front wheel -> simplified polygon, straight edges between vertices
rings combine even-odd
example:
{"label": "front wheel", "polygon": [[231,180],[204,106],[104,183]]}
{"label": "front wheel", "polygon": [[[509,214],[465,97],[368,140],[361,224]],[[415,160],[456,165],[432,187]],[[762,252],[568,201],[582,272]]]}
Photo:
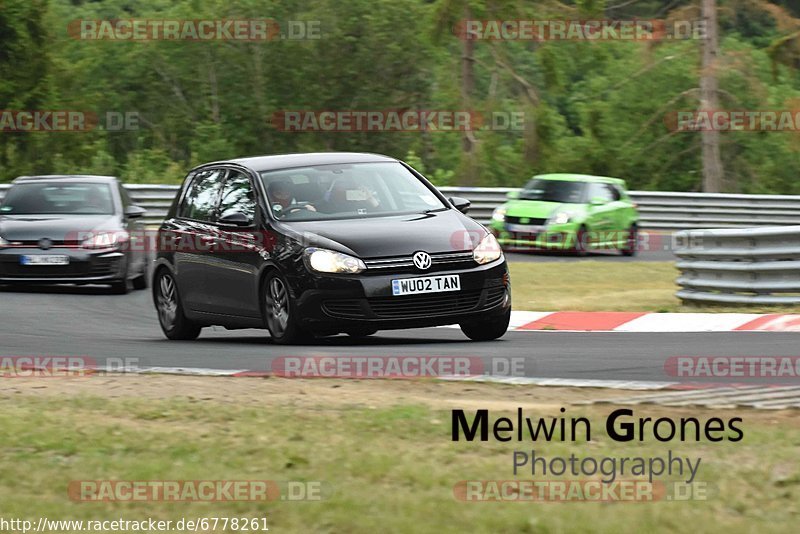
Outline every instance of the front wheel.
{"label": "front wheel", "polygon": [[628,257],[632,257],[636,255],[637,250],[638,230],[636,225],[634,223],[628,230],[626,241],[625,245],[620,251],[622,255]]}
{"label": "front wheel", "polygon": [[585,257],[588,252],[588,234],[587,230],[585,226],[581,226],[576,232],[575,237],[575,241],[573,249],[574,254],[579,257]]}
{"label": "front wheel", "polygon": [[283,345],[294,344],[304,338],[309,338],[313,335],[298,324],[293,304],[291,300],[288,285],[284,278],[277,272],[271,272],[266,278],[262,286],[262,297],[264,321],[274,343]]}
{"label": "front wheel", "polygon": [[511,311],[510,309],[505,313],[498,317],[488,320],[471,323],[461,323],[460,327],[463,333],[469,338],[474,341],[488,341],[500,338],[506,333],[510,322]]}
{"label": "front wheel", "polygon": [[155,279],[154,296],[160,325],[166,337],[172,340],[192,340],[197,338],[201,331],[201,327],[187,318],[184,314],[174,276],[166,270],[162,270]]}

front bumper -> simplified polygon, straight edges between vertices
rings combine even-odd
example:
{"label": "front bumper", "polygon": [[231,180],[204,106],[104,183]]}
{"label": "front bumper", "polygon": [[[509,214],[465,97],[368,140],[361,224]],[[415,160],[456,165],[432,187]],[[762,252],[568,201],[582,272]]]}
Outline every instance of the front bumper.
{"label": "front bumper", "polygon": [[577,236],[579,225],[572,223],[525,228],[523,224],[516,226],[511,229],[501,222],[493,221],[489,229],[494,234],[500,244],[506,248],[517,250],[571,250],[575,248],[577,241]]}
{"label": "front bumper", "polygon": [[[83,249],[55,247],[46,251],[38,248],[9,248],[0,250],[0,283],[26,283],[47,284],[70,283],[86,284],[95,283],[106,283],[124,278],[126,274],[127,259],[125,253],[114,250],[91,251]],[[69,265],[22,265],[20,257],[33,255],[58,255],[69,256]]]}
{"label": "front bumper", "polygon": [[[429,273],[401,274],[319,275],[311,275],[309,279],[295,282],[307,286],[295,295],[298,314],[305,326],[318,331],[345,331],[349,329],[373,329],[380,330],[427,327],[490,319],[505,314],[511,307],[510,281],[505,259],[490,264],[469,269],[445,270]],[[392,280],[397,279],[447,275],[460,274],[461,289],[456,292],[431,293],[418,295],[392,296]]]}

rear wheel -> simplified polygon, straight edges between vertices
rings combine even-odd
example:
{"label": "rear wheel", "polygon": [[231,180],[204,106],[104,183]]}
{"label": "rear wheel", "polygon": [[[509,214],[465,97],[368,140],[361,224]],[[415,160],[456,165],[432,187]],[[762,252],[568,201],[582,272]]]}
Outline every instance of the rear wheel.
{"label": "rear wheel", "polygon": [[161,270],[155,280],[154,295],[160,323],[162,330],[167,338],[173,340],[192,340],[197,338],[201,331],[201,327],[187,318],[184,313],[178,292],[177,285],[174,277],[168,270]]}
{"label": "rear wheel", "polygon": [[506,333],[510,322],[511,310],[509,309],[506,313],[498,317],[487,320],[471,323],[461,323],[460,327],[463,333],[469,338],[474,341],[488,341],[500,338]]}
{"label": "rear wheel", "polygon": [[298,324],[293,304],[290,297],[288,284],[280,274],[274,271],[267,275],[262,286],[262,297],[264,321],[274,343],[283,345],[296,343],[304,338],[311,338],[312,334]]}
{"label": "rear wheel", "polygon": [[625,245],[620,251],[623,256],[632,257],[636,255],[637,250],[638,232],[638,228],[634,223],[628,230],[627,237]]}

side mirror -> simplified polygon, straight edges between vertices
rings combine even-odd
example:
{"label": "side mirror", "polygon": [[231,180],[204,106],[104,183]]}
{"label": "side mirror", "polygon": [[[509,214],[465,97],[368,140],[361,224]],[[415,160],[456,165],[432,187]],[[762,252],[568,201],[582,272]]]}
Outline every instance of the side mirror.
{"label": "side mirror", "polygon": [[469,209],[471,205],[470,201],[464,198],[460,197],[450,197],[449,200],[454,207],[459,211],[466,214]]}
{"label": "side mirror", "polygon": [[506,194],[506,198],[510,200],[514,200],[519,199],[520,195],[520,191],[518,190],[512,190],[514,191],[510,191]]}
{"label": "side mirror", "polygon": [[597,197],[592,197],[590,200],[590,205],[595,206],[599,206],[607,204],[609,202],[604,197],[596,196]]}
{"label": "side mirror", "polygon": [[135,205],[129,205],[125,210],[124,214],[127,218],[132,219],[140,218],[146,213],[146,209],[142,208],[141,206]]}
{"label": "side mirror", "polygon": [[242,227],[252,226],[252,221],[249,217],[244,214],[240,212],[232,212],[225,215],[219,219],[219,223],[223,225]]}

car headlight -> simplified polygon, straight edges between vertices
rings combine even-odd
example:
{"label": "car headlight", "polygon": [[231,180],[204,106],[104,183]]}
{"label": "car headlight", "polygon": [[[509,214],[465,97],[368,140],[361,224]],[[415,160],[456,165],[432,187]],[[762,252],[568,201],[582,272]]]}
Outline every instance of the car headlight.
{"label": "car headlight", "polygon": [[502,249],[493,234],[487,234],[473,251],[473,259],[479,264],[484,264],[492,262],[502,258]]}
{"label": "car headlight", "polygon": [[493,210],[491,218],[493,221],[500,222],[504,222],[507,209],[503,206],[499,206]]}
{"label": "car headlight", "polygon": [[305,252],[307,262],[311,269],[318,272],[329,273],[348,273],[352,274],[359,273],[365,270],[366,266],[361,259],[331,250],[315,248],[308,248]]}
{"label": "car headlight", "polygon": [[94,233],[82,241],[82,247],[86,249],[102,249],[115,248],[120,246],[127,242],[129,238],[129,233],[122,231],[117,232],[102,232]]}
{"label": "car headlight", "polygon": [[568,212],[562,211],[558,211],[551,216],[547,224],[565,224],[569,223],[572,219],[572,215]]}

